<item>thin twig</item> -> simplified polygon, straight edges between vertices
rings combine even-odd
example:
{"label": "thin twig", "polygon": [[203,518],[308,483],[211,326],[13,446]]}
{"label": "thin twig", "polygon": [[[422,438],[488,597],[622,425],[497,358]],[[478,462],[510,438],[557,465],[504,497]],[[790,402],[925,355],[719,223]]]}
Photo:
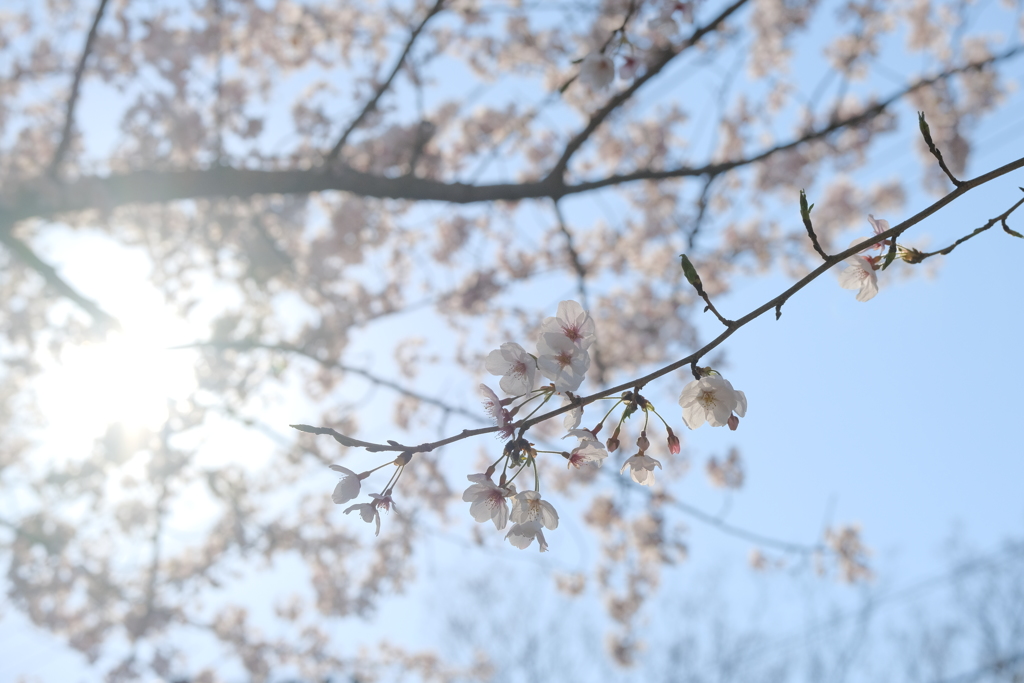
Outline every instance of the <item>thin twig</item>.
{"label": "thin twig", "polygon": [[697,202],[697,206],[698,210],[689,232],[687,241],[688,249],[693,250],[696,238],[702,227],[706,214],[709,202],[710,190],[715,180],[718,176],[715,174],[709,174],[705,181]]}
{"label": "thin twig", "polygon": [[940,151],[934,143],[930,133],[930,128],[926,121],[924,112],[919,112],[919,128],[930,153],[936,158],[941,169],[953,184],[954,186],[959,187],[963,182],[956,178],[949,169],[946,164]]}
{"label": "thin twig", "polygon": [[179,350],[197,348],[211,348],[219,350],[265,350],[298,355],[311,360],[326,368],[338,370],[363,377],[375,385],[387,388],[398,393],[426,404],[440,408],[448,413],[460,415],[483,423],[479,414],[446,403],[439,399],[424,395],[409,389],[392,380],[382,378],[365,369],[320,358],[315,354],[299,347],[284,343],[265,343],[247,340],[229,341],[207,340],[169,347],[169,350]]}
{"label": "thin twig", "polygon": [[403,50],[386,80],[378,87],[373,96],[364,106],[358,115],[346,128],[335,145],[325,157],[325,162],[330,163],[337,159],[349,137],[362,122],[376,107],[379,100],[388,89],[404,64],[415,42],[430,19],[440,12],[445,0],[437,0],[433,6],[419,24],[412,30]]}
{"label": "thin twig", "polygon": [[[1005,230],[1012,234],[1015,232],[1009,230],[1006,221],[1013,212],[1024,204],[1024,197],[1012,205],[1008,210],[996,217],[989,220],[982,226],[962,237],[943,249],[931,252],[920,252],[916,250],[909,249],[905,250],[908,256],[904,258],[905,261],[916,264],[928,258],[938,255],[947,255],[954,250],[957,246],[983,232],[988,230],[998,223],[1002,223]],[[1019,233],[1014,236],[1022,237]]]}
{"label": "thin twig", "polygon": [[822,248],[814,231],[810,216],[810,212],[813,208],[814,204],[808,205],[805,192],[801,189],[800,194],[800,211],[803,223],[810,239],[815,250],[826,262],[829,258]]}
{"label": "thin twig", "polygon": [[47,174],[52,177],[56,177],[59,167],[70,144],[75,111],[81,83],[87,60],[91,52],[97,33],[98,26],[103,16],[108,0],[100,0],[89,32],[74,74],[71,90],[66,106],[65,120],[60,141],[48,168]]}

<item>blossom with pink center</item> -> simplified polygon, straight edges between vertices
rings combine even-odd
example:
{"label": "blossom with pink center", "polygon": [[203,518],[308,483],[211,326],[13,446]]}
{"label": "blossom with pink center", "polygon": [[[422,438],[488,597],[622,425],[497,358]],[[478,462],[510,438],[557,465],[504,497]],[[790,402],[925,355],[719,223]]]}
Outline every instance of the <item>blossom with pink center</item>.
{"label": "blossom with pink center", "polygon": [[498,530],[504,529],[509,519],[509,508],[506,498],[515,492],[515,484],[510,484],[506,487],[500,487],[494,484],[486,474],[474,474],[467,477],[473,483],[462,495],[463,500],[471,503],[470,512],[475,521],[483,523],[490,518]]}
{"label": "blossom with pink center", "polygon": [[589,354],[575,344],[564,334],[547,333],[542,335],[537,347],[538,353],[538,368],[543,375],[553,381],[556,392],[576,391],[582,383],[590,364]]}
{"label": "blossom with pink center", "polygon": [[584,464],[595,464],[600,467],[608,456],[608,453],[601,441],[596,438],[591,431],[584,429],[572,429],[564,438],[575,437],[579,439],[579,445],[570,452],[568,464],[578,468]]}
{"label": "blossom with pink center", "polygon": [[563,335],[582,350],[587,350],[596,338],[596,327],[594,321],[577,301],[567,300],[559,303],[556,317],[545,318],[541,325],[541,339],[551,335]]}
{"label": "blossom with pink center", "polygon": [[386,495],[371,493],[372,503],[375,507],[389,512],[393,506],[397,511],[397,509],[390,493],[384,494]]}
{"label": "blossom with pink center", "polygon": [[605,89],[615,80],[615,69],[614,64],[610,57],[596,51],[588,54],[582,61],[579,74],[579,82],[592,91],[597,91]]}
{"label": "blossom with pink center", "polygon": [[543,533],[540,522],[534,520],[526,522],[513,524],[505,538],[515,547],[521,549],[526,549],[532,542],[536,538],[538,542],[540,551],[544,552],[548,550],[548,546]]}
{"label": "blossom with pink center", "polygon": [[506,342],[498,349],[490,352],[485,361],[485,367],[490,374],[502,376],[498,386],[507,394],[517,396],[525,394],[532,390],[537,372],[537,363],[535,358],[524,350],[519,344],[512,342]]}
{"label": "blossom with pink center", "polygon": [[624,472],[628,466],[630,470],[630,476],[634,482],[642,485],[649,486],[653,485],[655,481],[654,467],[662,468],[661,463],[657,460],[646,455],[641,452],[627,459],[620,470],[620,475]]}
{"label": "blossom with pink center", "polygon": [[726,426],[733,412],[741,417],[745,415],[747,407],[747,401],[744,393],[734,389],[729,381],[718,375],[708,375],[687,384],[680,395],[679,404],[683,410],[683,421],[691,429],[695,429],[707,422],[710,426]]}
{"label": "blossom with pink center", "polygon": [[839,274],[839,284],[843,289],[858,290],[856,301],[865,302],[873,298],[878,292],[878,286],[877,275],[875,271],[877,264],[870,259],[859,255],[853,255],[845,260],[847,267]]}
{"label": "blossom with pink center", "polygon": [[511,419],[508,411],[502,407],[501,401],[493,391],[483,383],[479,387],[480,394],[483,398],[483,405],[487,413],[499,428],[499,435],[504,439],[510,438],[514,430],[511,424]]}
{"label": "blossom with pink center", "polygon": [[511,521],[520,524],[537,520],[545,527],[552,530],[558,527],[558,516],[553,506],[548,502],[541,499],[541,495],[536,491],[524,491],[514,495],[511,516]]}

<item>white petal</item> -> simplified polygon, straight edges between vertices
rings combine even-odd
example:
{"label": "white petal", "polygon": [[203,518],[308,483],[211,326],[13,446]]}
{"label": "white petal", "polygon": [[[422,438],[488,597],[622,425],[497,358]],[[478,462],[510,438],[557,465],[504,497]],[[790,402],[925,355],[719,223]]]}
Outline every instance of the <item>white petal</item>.
{"label": "white petal", "polygon": [[703,425],[707,418],[706,412],[703,406],[698,401],[693,401],[683,408],[682,418],[687,427],[691,429],[695,429]]}
{"label": "white petal", "polygon": [[504,375],[508,370],[510,363],[504,356],[501,350],[492,350],[486,358],[484,364],[487,371],[493,375]]}
{"label": "white petal", "polygon": [[877,277],[874,272],[869,272],[864,280],[856,297],[857,301],[865,302],[873,298],[878,292]]}
{"label": "white petal", "polygon": [[736,394],[737,404],[734,409],[736,413],[739,417],[744,417],[747,409],[747,400],[744,392],[736,390]]}
{"label": "white petal", "polygon": [[556,529],[558,525],[558,517],[557,513],[552,505],[545,500],[541,505],[540,513],[541,513],[540,519],[543,526],[549,529]]}

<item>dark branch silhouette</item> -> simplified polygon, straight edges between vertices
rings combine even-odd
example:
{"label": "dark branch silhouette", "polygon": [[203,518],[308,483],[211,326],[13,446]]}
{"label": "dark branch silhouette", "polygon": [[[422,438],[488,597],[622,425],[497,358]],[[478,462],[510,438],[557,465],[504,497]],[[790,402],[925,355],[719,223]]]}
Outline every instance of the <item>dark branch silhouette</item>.
{"label": "dark branch silhouette", "polygon": [[403,50],[386,80],[378,87],[373,96],[364,106],[358,115],[346,128],[335,145],[325,157],[325,161],[329,163],[335,161],[341,152],[350,136],[368,115],[374,111],[380,99],[389,88],[392,82],[399,72],[418,37],[430,19],[440,12],[445,0],[437,0],[423,19],[412,31]]}
{"label": "dark branch silhouette", "polygon": [[67,101],[64,125],[60,141],[48,168],[47,174],[55,178],[70,144],[76,107],[86,63],[90,55],[96,37],[98,26],[104,14],[108,0],[100,0],[89,32],[74,74],[71,90]]}

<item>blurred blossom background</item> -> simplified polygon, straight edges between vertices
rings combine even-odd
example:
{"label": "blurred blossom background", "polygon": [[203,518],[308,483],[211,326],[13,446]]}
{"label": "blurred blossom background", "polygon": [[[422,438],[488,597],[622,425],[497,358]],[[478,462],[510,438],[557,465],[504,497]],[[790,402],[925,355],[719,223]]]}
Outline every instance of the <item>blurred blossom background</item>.
{"label": "blurred blossom background", "polygon": [[[643,427],[634,415],[604,465],[572,468],[550,453],[537,459],[543,495],[559,512],[545,552],[515,549],[490,522],[475,523],[462,493],[503,451],[492,433],[416,454],[401,475],[379,530],[332,502],[337,465],[361,473],[394,459],[288,427],[319,425],[368,442],[422,444],[490,424],[477,387],[499,383],[483,366],[488,352],[511,340],[534,353],[542,321],[570,299],[589,311],[597,330],[582,396],[630,381],[694,352],[724,329],[683,276],[678,255],[688,254],[717,310],[733,321],[773,298],[820,264],[800,217],[799,190],[806,190],[817,239],[830,255],[872,234],[868,214],[897,226],[955,188],[921,139],[919,111],[953,176],[969,180],[1024,157],[1024,100],[1020,92],[1024,3],[1019,0],[604,0],[588,2],[476,0],[330,2],[287,0],[0,2],[0,565],[0,680],[24,682],[571,681],[1024,681],[1024,455],[1019,436],[1022,312],[1018,279],[1023,214],[1013,212],[947,254],[878,271],[879,295],[864,303],[838,285],[838,266],[701,358],[748,397],[738,429],[684,426],[678,397],[692,376],[686,367],[641,389],[683,443],[673,455],[660,421],[647,426],[657,482],[645,488],[619,473]],[[900,245],[935,252],[991,222],[1021,199],[1024,171],[1016,170],[979,186],[902,234]],[[526,433],[540,450],[566,450],[562,415]],[[360,504],[387,486],[390,464],[362,481]],[[587,405],[581,427],[594,428],[611,404]]]}

